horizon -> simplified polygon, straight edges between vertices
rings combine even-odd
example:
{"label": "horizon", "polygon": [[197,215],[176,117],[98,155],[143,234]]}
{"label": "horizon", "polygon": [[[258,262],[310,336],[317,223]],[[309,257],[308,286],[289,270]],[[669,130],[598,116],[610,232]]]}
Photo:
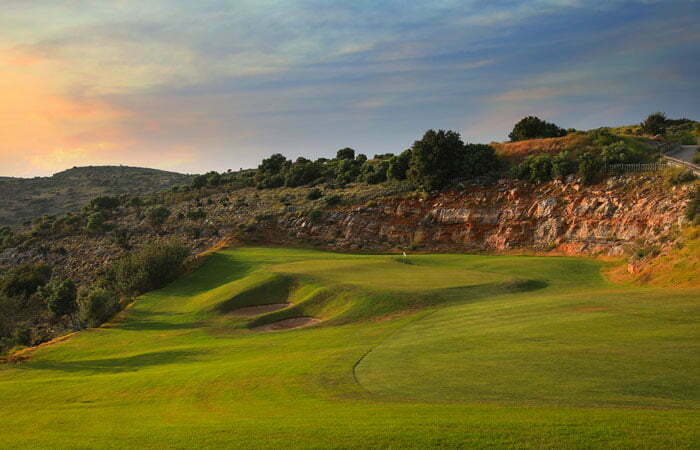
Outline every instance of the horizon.
{"label": "horizon", "polygon": [[85,7],[72,0],[9,1],[0,20],[4,33],[0,41],[0,90],[5,101],[0,106],[0,164],[2,177],[48,176],[73,167],[119,165],[152,168],[190,174],[255,167],[262,158],[278,152],[289,158],[332,157],[339,148],[349,147],[367,155],[401,152],[428,129],[454,129],[468,142],[504,141],[516,120],[533,114],[565,128],[587,129],[638,123],[647,115],[659,110],[674,118],[700,118],[697,94],[700,84],[700,38],[698,1],[625,1],[539,0],[527,2],[440,1],[415,5],[392,0],[384,4],[305,1],[233,2],[210,0],[193,5],[183,1],[155,1],[145,5],[128,1]]}

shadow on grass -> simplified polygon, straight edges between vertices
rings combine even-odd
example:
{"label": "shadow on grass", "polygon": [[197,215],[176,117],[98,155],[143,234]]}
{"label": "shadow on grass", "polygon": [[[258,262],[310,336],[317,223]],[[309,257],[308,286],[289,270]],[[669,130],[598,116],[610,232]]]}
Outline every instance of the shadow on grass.
{"label": "shadow on grass", "polygon": [[196,362],[196,356],[201,352],[193,351],[172,350],[172,351],[151,352],[127,357],[72,361],[39,361],[18,367],[34,370],[49,370],[67,372],[89,372],[114,373],[136,371],[143,368],[178,363]]}
{"label": "shadow on grass", "polygon": [[421,295],[421,302],[426,305],[435,305],[443,303],[468,303],[506,294],[521,293],[544,289],[550,284],[542,280],[520,280],[516,279],[511,281],[490,283],[475,285],[462,286],[440,289],[431,291],[426,295]]}
{"label": "shadow on grass", "polygon": [[215,253],[208,256],[204,264],[193,272],[177,280],[159,291],[162,296],[191,297],[212,290],[223,285],[242,278],[249,274],[254,269],[254,265],[234,258],[230,255]]}
{"label": "shadow on grass", "polygon": [[139,310],[133,310],[129,312],[127,320],[118,324],[115,328],[132,331],[156,331],[179,330],[188,330],[202,327],[199,323],[191,321],[177,323],[173,318],[182,315],[178,313],[166,312],[154,312]]}

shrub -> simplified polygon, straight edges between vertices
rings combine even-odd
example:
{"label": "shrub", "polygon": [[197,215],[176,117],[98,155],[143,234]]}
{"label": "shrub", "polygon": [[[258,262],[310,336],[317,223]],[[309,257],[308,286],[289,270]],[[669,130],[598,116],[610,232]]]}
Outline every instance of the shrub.
{"label": "shrub", "polygon": [[318,210],[312,210],[308,215],[309,220],[311,220],[313,222],[318,222],[321,220],[322,216],[322,211]]}
{"label": "shrub", "polygon": [[681,171],[677,171],[673,173],[669,179],[670,183],[674,185],[678,185],[688,183],[694,181],[697,177],[692,171],[688,170]]}
{"label": "shrub", "polygon": [[116,245],[117,245],[121,248],[129,250],[130,246],[130,234],[127,228],[118,228],[111,233],[112,239]]}
{"label": "shrub", "polygon": [[147,215],[147,218],[150,224],[154,227],[160,227],[167,219],[171,213],[169,209],[164,206],[158,206],[150,209]]}
{"label": "shrub", "polygon": [[323,195],[321,190],[317,188],[314,188],[307,194],[306,199],[311,201],[316,200],[322,197],[322,195]]}
{"label": "shrub", "polygon": [[166,243],[153,243],[137,251],[132,251],[113,263],[106,271],[106,277],[112,289],[120,294],[129,295],[138,295],[148,291],[162,287],[176,279],[184,270],[184,262],[190,251],[182,244],[178,242],[168,242]]}
{"label": "shrub", "polygon": [[700,187],[697,187],[692,194],[688,202],[685,215],[688,220],[694,223],[700,216]]}
{"label": "shrub", "polygon": [[122,203],[119,197],[104,196],[100,196],[91,200],[89,204],[90,209],[97,210],[105,211],[109,211],[117,208]]}
{"label": "shrub", "polygon": [[568,152],[562,152],[552,158],[552,177],[562,179],[568,176],[576,173],[578,168],[576,161],[574,161]]}
{"label": "shrub", "polygon": [[640,150],[626,144],[626,143],[619,141],[605,146],[601,152],[600,157],[602,163],[607,164],[638,163],[644,162],[646,159],[646,154]]}
{"label": "shrub", "polygon": [[120,310],[119,302],[116,294],[106,289],[98,287],[93,287],[81,290],[78,296],[78,307],[80,320],[88,326],[93,327],[100,325],[109,319]]}
{"label": "shrub", "polygon": [[12,246],[14,242],[14,234],[10,227],[4,226],[0,228],[0,249]]}
{"label": "shrub", "polygon": [[533,116],[528,116],[516,123],[512,131],[509,135],[510,141],[515,141],[542,138],[561,137],[567,134],[566,130],[563,129],[552,123],[547,122]]}
{"label": "shrub", "polygon": [[657,135],[664,134],[666,129],[667,119],[664,113],[660,112],[656,112],[648,116],[640,125],[641,129],[644,134],[653,135]]}
{"label": "shrub", "polygon": [[86,228],[89,232],[94,233],[99,233],[104,230],[105,224],[106,219],[102,213],[98,211],[92,214],[88,217]]}
{"label": "shrub", "polygon": [[51,274],[51,270],[49,266],[42,264],[29,264],[15,267],[7,272],[2,279],[0,285],[3,294],[10,297],[28,297],[36,292],[49,281]]}
{"label": "shrub", "polygon": [[16,326],[12,332],[12,340],[15,345],[28,346],[32,345],[33,341],[32,336],[32,327],[27,323],[21,323]]}
{"label": "shrub", "polygon": [[596,129],[589,132],[589,136],[590,136],[595,146],[602,147],[607,146],[613,144],[622,140],[621,137],[612,133],[609,128],[604,127],[602,128]]}
{"label": "shrub", "polygon": [[342,201],[342,197],[338,194],[330,194],[332,195],[327,195],[324,197],[324,201],[327,206],[332,206],[340,204]]}
{"label": "shrub", "polygon": [[603,165],[601,161],[593,153],[587,152],[580,155],[578,166],[578,174],[584,183],[589,184],[593,183],[601,177]]}
{"label": "shrub", "polygon": [[197,209],[192,209],[187,211],[186,215],[187,219],[192,220],[201,220],[205,218],[206,218],[206,212],[201,208],[195,208]]}
{"label": "shrub", "polygon": [[77,290],[75,285],[72,280],[67,279],[60,281],[56,280],[51,282],[42,288],[42,296],[45,300],[49,310],[54,316],[58,317],[69,316],[76,312],[77,308],[76,298],[77,296]]}

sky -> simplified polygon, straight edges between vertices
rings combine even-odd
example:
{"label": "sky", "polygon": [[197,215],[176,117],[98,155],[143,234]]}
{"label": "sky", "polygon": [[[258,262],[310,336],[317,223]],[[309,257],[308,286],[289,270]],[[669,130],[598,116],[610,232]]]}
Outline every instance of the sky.
{"label": "sky", "polygon": [[254,167],[269,154],[326,158],[347,145],[366,155],[403,151],[429,128],[457,130],[466,142],[504,141],[516,120],[532,114],[562,126],[583,129],[637,123],[653,111],[700,120],[700,0],[605,0],[434,0],[333,1],[327,0],[2,0],[0,19],[0,176],[45,176],[74,166],[123,164],[192,173]]}

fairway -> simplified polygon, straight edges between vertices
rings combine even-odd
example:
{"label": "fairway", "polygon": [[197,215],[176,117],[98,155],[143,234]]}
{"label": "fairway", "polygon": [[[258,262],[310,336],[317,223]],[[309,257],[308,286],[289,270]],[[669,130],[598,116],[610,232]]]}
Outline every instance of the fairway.
{"label": "fairway", "polygon": [[[405,262],[395,255],[355,255],[286,248],[242,247],[215,252],[199,269],[165,288],[142,296],[111,325],[78,333],[66,341],[34,350],[26,362],[0,366],[0,419],[4,425],[2,448],[98,448],[121,447],[157,448],[404,447],[585,447],[692,448],[700,445],[700,352],[698,322],[700,290],[639,288],[611,284],[601,274],[602,263],[590,259],[528,256],[414,255]],[[304,318],[304,328],[267,332],[275,323]]]}

